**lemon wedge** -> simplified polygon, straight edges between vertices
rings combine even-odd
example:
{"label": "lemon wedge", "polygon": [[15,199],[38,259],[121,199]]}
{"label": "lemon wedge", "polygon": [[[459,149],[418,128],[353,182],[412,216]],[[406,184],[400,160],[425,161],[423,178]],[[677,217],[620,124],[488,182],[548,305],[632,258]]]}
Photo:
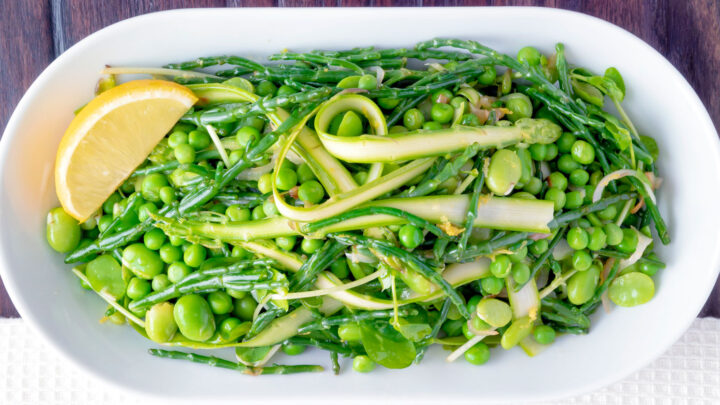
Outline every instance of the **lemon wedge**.
{"label": "lemon wedge", "polygon": [[73,120],[63,136],[57,152],[55,170],[55,182],[57,195],[65,211],[82,223],[91,216],[116,189],[130,176],[134,169],[144,161],[158,142],[163,138],[184,113],[188,111],[197,100],[192,91],[181,85],[163,80],[136,80],[118,86],[104,92],[87,104]]}

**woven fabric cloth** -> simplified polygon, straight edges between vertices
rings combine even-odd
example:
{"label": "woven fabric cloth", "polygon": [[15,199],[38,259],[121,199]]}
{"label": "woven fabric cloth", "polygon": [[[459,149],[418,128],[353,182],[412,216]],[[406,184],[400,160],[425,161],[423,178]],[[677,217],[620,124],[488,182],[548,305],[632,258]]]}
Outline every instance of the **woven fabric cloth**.
{"label": "woven fabric cloth", "polygon": [[[720,319],[705,318],[696,320],[680,340],[660,358],[644,369],[621,381],[595,392],[553,403],[558,404],[626,405],[643,404],[720,404]],[[19,319],[0,318],[0,404],[44,404],[71,404],[75,405],[92,404],[126,404],[157,403],[106,385],[70,365],[65,363]]]}

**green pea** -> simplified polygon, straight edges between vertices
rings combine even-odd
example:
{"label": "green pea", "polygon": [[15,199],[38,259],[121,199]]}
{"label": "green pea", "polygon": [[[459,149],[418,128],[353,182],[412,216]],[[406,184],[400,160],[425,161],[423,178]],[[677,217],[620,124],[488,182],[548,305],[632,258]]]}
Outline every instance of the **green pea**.
{"label": "green pea", "polygon": [[201,245],[197,244],[193,244],[186,249],[183,255],[183,260],[185,264],[191,267],[198,267],[205,261],[207,254],[206,248]]}
{"label": "green pea", "polygon": [[587,232],[583,229],[579,227],[572,227],[568,232],[566,237],[568,243],[570,247],[576,250],[581,250],[586,248],[589,242],[589,236]]}
{"label": "green pea", "polygon": [[141,193],[144,199],[151,202],[156,202],[160,201],[160,188],[168,186],[168,182],[166,177],[160,173],[153,173],[148,175],[142,180],[141,187]]}
{"label": "green pea", "polygon": [[299,183],[304,183],[316,179],[316,177],[309,165],[306,162],[297,167],[297,174]]}
{"label": "green pea", "polygon": [[525,259],[527,255],[528,249],[527,245],[522,244],[519,248],[514,249],[513,253],[509,255],[510,259],[513,263],[521,263]]}
{"label": "green pea", "polygon": [[568,132],[564,132],[558,139],[556,142],[559,152],[565,154],[570,153],[572,149],[572,146],[577,139],[572,133]]}
{"label": "green pea", "polygon": [[266,217],[262,206],[256,206],[252,211],[252,219],[255,220],[261,219]]}
{"label": "green pea", "polygon": [[415,130],[420,129],[425,121],[424,117],[421,111],[415,108],[412,108],[405,112],[403,116],[403,123],[404,127],[411,131]]}
{"label": "green pea", "polygon": [[113,212],[114,205],[122,200],[122,198],[118,193],[114,193],[102,204],[102,209],[105,214],[112,214]]}
{"label": "green pea", "polygon": [[122,298],[125,294],[126,287],[122,274],[122,269],[119,263],[109,254],[103,254],[92,260],[86,265],[85,274],[92,289],[96,291],[102,291],[117,299]]}
{"label": "green pea", "polygon": [[548,178],[548,183],[550,187],[556,188],[563,191],[567,188],[568,182],[566,177],[562,173],[558,172],[552,172]]}
{"label": "green pea", "polygon": [[584,199],[580,191],[572,191],[567,193],[566,194],[566,201],[565,208],[570,209],[576,209],[582,206]]}
{"label": "green pea", "polygon": [[353,370],[357,372],[363,373],[367,373],[373,371],[377,364],[366,355],[357,355],[353,360]]}
{"label": "green pea", "polygon": [[493,84],[497,76],[497,72],[494,66],[489,66],[484,68],[483,72],[477,77],[478,82],[486,86]]}
{"label": "green pea", "polygon": [[325,195],[325,191],[321,184],[317,181],[313,180],[309,180],[301,184],[298,190],[298,196],[301,201],[309,203],[314,204],[321,202]]}
{"label": "green pea", "polygon": [[421,230],[415,226],[410,224],[406,224],[401,227],[398,233],[399,240],[403,246],[407,248],[412,250],[419,246],[423,242],[424,238],[423,234]]}
{"label": "green pea", "polygon": [[314,239],[304,238],[301,243],[301,249],[304,253],[309,254],[313,254],[323,246],[323,240],[319,239]]}
{"label": "green pea", "polygon": [[256,94],[262,97],[269,96],[273,96],[277,90],[277,88],[272,82],[265,80],[266,81],[261,81],[257,86],[256,90]]}
{"label": "green pea", "polygon": [[331,272],[340,279],[346,279],[349,275],[349,271],[346,260],[342,257],[337,260],[333,261],[331,265]]}
{"label": "green pea", "polygon": [[504,286],[504,280],[493,276],[491,276],[481,279],[481,287],[483,292],[487,295],[496,295],[500,293]]}
{"label": "green pea", "polygon": [[181,144],[186,144],[188,141],[188,135],[186,132],[180,131],[175,131],[168,136],[168,145],[170,148],[174,148]]}
{"label": "green pea", "polygon": [[548,161],[554,160],[556,158],[558,154],[558,150],[557,146],[553,143],[549,144],[547,144],[545,160]]}
{"label": "green pea", "polygon": [[377,104],[382,108],[386,110],[390,110],[396,108],[401,100],[397,98],[380,98],[378,99],[377,100]]}
{"label": "green pea", "polygon": [[497,328],[507,325],[512,319],[512,311],[510,307],[506,302],[493,298],[484,298],[477,304],[476,313],[479,318],[491,326]]}
{"label": "green pea", "polygon": [[235,341],[245,334],[250,330],[251,324],[250,322],[243,322],[237,318],[233,317],[228,317],[223,320],[220,325],[219,330],[221,338],[227,342],[231,342]]}
{"label": "green pea", "polygon": [[378,84],[377,81],[376,76],[367,74],[362,76],[359,80],[358,84],[359,88],[367,90],[374,90],[376,89]]}
{"label": "green pea", "polygon": [[269,173],[264,173],[258,180],[258,189],[262,194],[266,194],[271,192],[272,190],[272,175]]}
{"label": "green pea", "polygon": [[627,228],[622,228],[623,236],[622,241],[616,245],[616,249],[621,252],[628,253],[632,253],[636,250],[639,238],[637,233],[635,230]]}
{"label": "green pea", "polygon": [[151,340],[158,343],[165,343],[170,341],[174,336],[178,328],[178,325],[175,320],[174,311],[174,304],[167,302],[163,302],[154,305],[145,313],[145,329],[146,333]]}
{"label": "green pea", "polygon": [[404,133],[408,132],[408,129],[401,125],[397,125],[390,127],[388,131],[391,134]]}
{"label": "green pea", "polygon": [[153,250],[159,250],[163,245],[166,239],[166,235],[162,230],[158,228],[154,228],[146,233],[143,238],[144,243],[147,248]]}
{"label": "green pea", "polygon": [[599,227],[595,227],[590,234],[590,239],[588,244],[588,248],[593,251],[596,251],[605,248],[607,245],[607,236],[603,230]]}
{"label": "green pea", "polygon": [[588,183],[590,176],[588,172],[582,169],[576,169],[571,172],[569,177],[570,183],[576,186],[583,186]]}
{"label": "green pea", "polygon": [[344,341],[361,341],[361,331],[359,326],[355,323],[346,323],[338,326],[338,336]]}
{"label": "green pea", "polygon": [[533,326],[533,321],[527,316],[514,320],[501,336],[501,346],[507,350],[515,346],[532,332]]}
{"label": "green pea", "polygon": [[245,126],[237,130],[235,134],[236,139],[241,148],[245,149],[248,144],[255,140],[260,138],[260,131],[256,128],[252,126]]}
{"label": "green pea", "polygon": [[[244,298],[248,295],[246,291],[242,291],[230,289],[225,290],[230,296],[236,300],[240,300]],[[233,305],[235,306],[235,301]]]}
{"label": "green pea", "polygon": [[253,257],[253,253],[249,251],[240,246],[234,246],[232,249],[231,253],[231,257],[236,257],[242,259],[247,259]]}
{"label": "green pea", "polygon": [[284,168],[280,168],[277,174],[275,185],[279,190],[284,191],[290,190],[292,188],[297,184],[297,176],[296,172],[290,169],[282,167]]}
{"label": "green pea", "polygon": [[526,63],[530,66],[539,65],[541,60],[541,55],[539,51],[534,47],[530,46],[527,46],[522,48],[518,51],[517,60],[522,63]]}
{"label": "green pea", "polygon": [[178,261],[182,256],[182,250],[176,246],[169,244],[163,244],[158,252],[160,255],[160,260],[168,264]]}
{"label": "green pea", "polygon": [[211,142],[211,138],[210,138],[209,134],[204,131],[194,130],[196,131],[191,131],[188,135],[188,144],[196,150],[196,151],[205,149],[209,147]]}
{"label": "green pea", "polygon": [[510,259],[507,255],[502,254],[496,256],[489,266],[491,273],[496,277],[500,278],[504,278],[508,276],[510,272],[512,265]]}
{"label": "green pea", "polygon": [[544,161],[546,156],[547,148],[546,144],[535,143],[535,144],[530,145],[528,149],[530,153],[533,160],[538,161]]}
{"label": "green pea", "polygon": [[487,186],[491,191],[497,195],[506,195],[510,193],[515,185],[519,180],[522,174],[522,164],[520,159],[514,151],[507,149],[502,149],[495,152],[491,158],[486,181]]}
{"label": "green pea", "polygon": [[361,76],[356,75],[354,76],[349,76],[344,78],[337,83],[337,87],[340,88],[344,89],[353,88],[358,88]]}
{"label": "green pea", "polygon": [[534,338],[537,342],[541,344],[546,345],[553,343],[555,339],[556,334],[554,329],[547,325],[539,325],[533,330],[533,334]]}
{"label": "green pea", "polygon": [[621,243],[623,239],[624,235],[622,229],[617,225],[613,223],[609,223],[604,226],[604,230],[607,236],[606,243],[611,246],[615,246]]}
{"label": "green pea", "polygon": [[449,103],[454,109],[458,109],[459,108],[464,107],[463,112],[463,113],[467,112],[468,108],[468,106],[467,99],[463,97],[458,96],[452,98]]}
{"label": "green pea", "polygon": [[425,130],[431,131],[438,130],[443,128],[443,126],[441,123],[434,121],[428,121],[423,124],[422,129]]}
{"label": "green pea", "polygon": [[163,290],[168,287],[172,284],[169,280],[166,274],[160,274],[156,276],[152,279],[151,287],[152,286],[152,291],[159,291]]}
{"label": "green pea", "polygon": [[573,268],[579,271],[584,271],[590,268],[592,264],[592,257],[588,251],[584,250],[576,250],[573,254],[571,259]]}
{"label": "green pea", "polygon": [[462,325],[466,323],[466,322],[459,320],[448,320],[444,322],[441,328],[445,332],[447,336],[451,337],[460,335],[462,332]]}
{"label": "green pea", "polygon": [[540,239],[536,241],[535,241],[529,246],[529,250],[533,255],[538,256],[542,254],[547,251],[549,247],[547,239]]}
{"label": "green pea", "polygon": [[132,277],[128,283],[126,294],[130,299],[136,300],[140,299],[144,297],[151,292],[151,284],[146,280],[136,277]]}
{"label": "green pea", "polygon": [[483,296],[481,295],[474,295],[468,300],[467,305],[468,312],[473,313],[477,310],[477,306],[483,298]]}
{"label": "green pea", "polygon": [[454,110],[452,106],[448,104],[439,103],[432,105],[431,112],[431,116],[434,122],[438,123],[443,124],[449,123],[452,119],[454,114]]}
{"label": "green pea", "polygon": [[462,115],[462,117],[460,123],[461,125],[466,126],[477,127],[481,125],[479,119],[476,115],[469,113]]}
{"label": "green pea", "polygon": [[257,306],[257,302],[249,295],[245,295],[242,299],[235,299],[234,304],[233,314],[242,320],[249,321],[253,319],[254,312]]}
{"label": "green pea", "polygon": [[347,137],[351,137],[361,135],[363,132],[363,124],[361,119],[358,114],[353,111],[347,111],[343,116],[342,120],[341,120],[335,133],[338,136]]}
{"label": "green pea", "polygon": [[525,262],[513,263],[511,272],[513,280],[518,284],[523,284],[529,280],[531,274],[529,266]]}
{"label": "green pea", "polygon": [[275,242],[277,246],[283,250],[288,251],[292,251],[294,248],[296,241],[296,236],[283,236],[275,239]]}
{"label": "green pea", "polygon": [[179,298],[175,304],[173,312],[175,321],[181,333],[187,338],[191,340],[200,342],[208,340],[215,333],[215,320],[208,302],[199,295],[195,294],[189,294]]}
{"label": "green pea", "polygon": [[564,154],[559,157],[557,164],[558,170],[564,173],[569,174],[573,171],[577,169],[581,168],[580,164],[574,160],[570,154]]}
{"label": "green pea", "polygon": [[158,253],[149,249],[144,244],[138,243],[130,245],[123,250],[122,257],[123,264],[134,274],[141,278],[149,280],[162,272],[164,268],[164,264],[161,259]]}
{"label": "green pea", "polygon": [[[111,322],[116,325],[124,325],[126,322],[126,318],[123,314],[118,311],[114,311],[110,316],[107,316],[107,319]],[[108,308],[113,308],[109,306]]]}
{"label": "green pea", "polygon": [[368,173],[365,171],[361,171],[353,174],[353,177],[358,184],[358,185],[362,185],[366,182],[368,177]]}
{"label": "green pea", "polygon": [[555,211],[561,210],[565,206],[566,200],[566,194],[562,190],[552,187],[546,191],[544,199],[553,202]]}
{"label": "green pea", "polygon": [[281,347],[283,352],[287,355],[293,356],[302,354],[305,350],[306,346],[302,345],[285,342],[286,343],[283,343]]}
{"label": "green pea", "polygon": [[533,109],[531,100],[525,94],[519,93],[513,93],[501,98],[505,103],[505,107],[511,111],[507,117],[511,122],[515,122],[519,119],[524,118],[530,118],[532,115]]}
{"label": "green pea", "polygon": [[488,346],[483,342],[479,342],[464,353],[464,357],[467,362],[474,365],[483,365],[489,361],[490,355],[490,351]]}
{"label": "green pea", "polygon": [[441,89],[434,92],[431,97],[431,100],[433,103],[448,104],[451,99],[453,98],[453,94],[450,90],[446,89]]}
{"label": "green pea", "polygon": [[46,238],[51,247],[56,251],[62,253],[66,253],[75,249],[79,244],[81,237],[81,230],[78,221],[73,218],[60,207],[52,209],[48,214],[46,221]]}
{"label": "green pea", "polygon": [[611,205],[602,210],[598,212],[597,211],[597,215],[600,219],[607,220],[614,220],[617,216],[618,212],[616,207],[613,205]]}
{"label": "green pea", "polygon": [[536,177],[531,177],[525,185],[524,184],[523,190],[531,194],[535,195],[539,193],[542,189],[542,180]]}
{"label": "green pea", "polygon": [[175,190],[170,186],[164,186],[159,189],[158,194],[158,195],[160,199],[164,204],[168,205],[176,201],[177,196]]}
{"label": "green pea", "polygon": [[188,164],[194,162],[195,158],[195,151],[190,145],[186,144],[182,144],[174,148],[174,155],[178,162],[182,164]]}
{"label": "green pea", "polygon": [[251,216],[250,210],[242,207],[238,205],[231,205],[226,208],[225,214],[231,221],[236,222],[244,222],[250,220]]}
{"label": "green pea", "polygon": [[593,296],[598,285],[600,269],[597,265],[592,265],[588,270],[579,272],[573,275],[567,282],[567,288],[568,300],[575,305],[581,305],[590,300]]}
{"label": "green pea", "polygon": [[207,300],[212,312],[219,315],[226,314],[230,313],[233,309],[233,302],[232,297],[225,292],[221,291],[215,291],[208,294]]}
{"label": "green pea", "polygon": [[631,307],[643,304],[651,300],[654,296],[655,288],[652,278],[646,274],[639,272],[631,272],[618,277],[611,282],[608,291],[608,295],[611,301],[619,306],[626,307]]}
{"label": "green pea", "polygon": [[589,164],[593,162],[595,157],[595,152],[593,147],[587,142],[583,140],[577,140],[573,145],[571,151],[572,158],[577,162],[585,165]]}
{"label": "green pea", "polygon": [[[138,209],[138,213],[137,218],[138,222],[143,222],[150,218],[150,213],[157,214],[158,210],[157,206],[152,202],[148,202],[141,205]],[[136,220],[131,222],[136,223]]]}
{"label": "green pea", "polygon": [[168,238],[169,241],[172,246],[178,247],[184,244],[184,239],[178,236],[172,235],[171,234]]}
{"label": "green pea", "polygon": [[183,262],[178,261],[170,264],[167,269],[167,274],[168,280],[172,283],[177,283],[182,280],[189,275],[192,271],[188,265]]}
{"label": "green pea", "polygon": [[276,205],[274,201],[274,198],[271,194],[265,201],[262,206],[263,207],[263,211],[267,217],[272,217],[276,216],[280,213],[279,212]]}

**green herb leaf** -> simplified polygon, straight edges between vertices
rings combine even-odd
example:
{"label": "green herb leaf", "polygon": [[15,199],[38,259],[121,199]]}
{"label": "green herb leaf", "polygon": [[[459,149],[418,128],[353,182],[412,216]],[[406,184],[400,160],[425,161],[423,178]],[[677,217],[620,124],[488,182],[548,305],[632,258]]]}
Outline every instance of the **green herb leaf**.
{"label": "green herb leaf", "polygon": [[413,342],[418,342],[424,339],[429,336],[432,332],[432,328],[429,324],[425,323],[418,323],[412,322],[402,318],[399,318],[397,323],[394,324],[395,329],[403,335],[404,337]]}
{"label": "green herb leaf", "polygon": [[622,97],[617,101],[622,101],[625,95],[626,90],[623,78],[618,70],[614,67],[610,67],[604,72],[604,77],[613,81],[617,87],[621,91]]}
{"label": "green herb leaf", "polygon": [[361,332],[362,344],[370,358],[382,366],[393,369],[399,369],[407,367],[413,363],[417,353],[414,344],[391,326],[388,322],[363,322],[360,324]]}

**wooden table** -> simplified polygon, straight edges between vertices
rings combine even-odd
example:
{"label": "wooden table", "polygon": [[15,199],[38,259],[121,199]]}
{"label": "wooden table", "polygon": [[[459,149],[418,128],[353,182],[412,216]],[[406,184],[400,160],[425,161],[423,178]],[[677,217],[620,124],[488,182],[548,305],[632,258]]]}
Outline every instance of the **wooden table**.
{"label": "wooden table", "polygon": [[[646,41],[669,59],[691,83],[708,109],[716,126],[720,124],[720,53],[720,2],[713,0],[544,0],[507,1],[417,0],[327,0],[129,0],[111,0],[102,2],[91,0],[10,0],[3,3],[3,11],[0,16],[0,126],[3,130],[13,109],[29,85],[51,61],[75,43],[90,34],[117,21],[141,14],[162,10],[185,7],[229,7],[348,6],[477,6],[532,5],[564,8],[597,16],[627,29]],[[700,315],[720,317],[720,282]],[[0,282],[0,317],[14,317],[18,315]]]}

